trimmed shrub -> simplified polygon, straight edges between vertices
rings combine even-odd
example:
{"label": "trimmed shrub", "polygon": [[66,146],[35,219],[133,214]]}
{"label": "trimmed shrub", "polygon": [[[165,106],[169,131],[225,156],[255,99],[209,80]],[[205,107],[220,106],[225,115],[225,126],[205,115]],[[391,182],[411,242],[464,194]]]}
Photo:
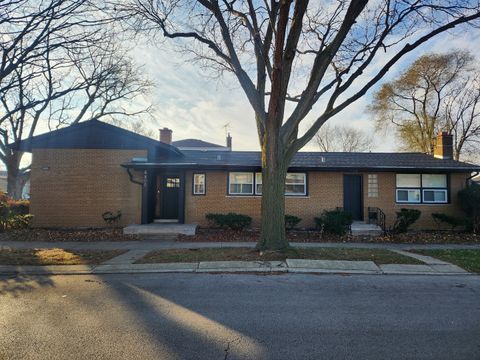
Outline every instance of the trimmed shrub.
{"label": "trimmed shrub", "polygon": [[464,189],[460,190],[458,194],[461,206],[467,216],[466,226],[466,230],[477,234],[480,233],[480,185],[472,184]]}
{"label": "trimmed shrub", "polygon": [[245,228],[250,226],[252,219],[250,216],[241,214],[232,213],[224,214],[220,214],[210,213],[206,215],[206,219],[211,223],[218,227],[225,228],[229,228],[233,230],[241,230]]}
{"label": "trimmed shrub", "polygon": [[396,212],[397,218],[393,227],[393,232],[400,233],[407,232],[408,228],[417,221],[420,217],[422,211],[415,209],[407,209],[403,208],[398,212]]}
{"label": "trimmed shrub", "polygon": [[300,222],[301,220],[302,219],[296,216],[292,215],[285,214],[285,226],[286,230],[291,230],[295,228]]}
{"label": "trimmed shrub", "polygon": [[321,229],[327,233],[339,235],[345,235],[353,221],[353,218],[351,213],[340,210],[334,210],[330,211],[324,211],[320,217],[316,217],[315,221],[317,228]]}
{"label": "trimmed shrub", "polygon": [[442,213],[432,213],[432,217],[437,224],[437,225],[446,224],[450,226],[453,232],[454,228],[460,226],[464,224],[463,220],[454,216]]}
{"label": "trimmed shrub", "polygon": [[32,217],[29,213],[29,201],[25,200],[16,200],[9,198],[6,194],[2,193],[0,195],[0,231],[19,229],[28,227],[29,222]]}

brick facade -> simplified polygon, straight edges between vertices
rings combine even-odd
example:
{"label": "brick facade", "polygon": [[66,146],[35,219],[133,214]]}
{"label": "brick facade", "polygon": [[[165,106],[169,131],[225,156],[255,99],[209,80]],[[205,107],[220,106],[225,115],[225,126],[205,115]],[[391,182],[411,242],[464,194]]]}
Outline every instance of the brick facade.
{"label": "brick facade", "polygon": [[[210,213],[224,213],[233,212],[245,214],[253,217],[253,226],[259,226],[260,220],[261,196],[233,196],[227,195],[227,180],[228,172],[208,171],[206,175],[206,195],[192,195],[192,172],[187,172],[186,179],[185,222],[206,225],[205,214]],[[445,204],[429,205],[425,204],[409,205],[395,203],[395,190],[396,184],[395,173],[376,173],[378,177],[378,197],[368,197],[368,173],[361,173],[363,180],[363,194],[364,218],[367,219],[367,207],[378,207],[386,213],[387,226],[391,226],[395,220],[395,212],[403,208],[416,208],[422,211],[421,217],[414,227],[418,229],[435,229],[436,225],[431,217],[431,213],[440,212],[460,216],[462,215],[456,195],[458,191],[464,187],[468,174],[450,174],[450,191],[451,203]],[[298,216],[303,219],[299,226],[308,228],[314,226],[314,217],[318,216],[323,211],[343,207],[343,173],[337,172],[309,172],[307,176],[308,196],[286,197],[286,213]]]}
{"label": "brick facade", "polygon": [[[136,157],[146,157],[146,151],[137,150],[53,149],[34,149],[32,160],[31,183],[31,212],[34,216],[32,223],[34,227],[64,228],[77,227],[104,227],[105,224],[101,216],[102,212],[122,210],[121,226],[141,222],[141,186],[131,182],[125,169],[119,165]],[[227,196],[227,183],[228,171],[206,171],[206,195],[192,195],[192,179],[193,171],[186,171],[185,222],[206,225],[205,214],[210,213],[222,213],[235,212],[250,215],[253,219],[253,226],[260,226],[261,196]],[[456,193],[464,186],[468,174],[450,174],[450,204],[431,205],[424,204],[410,205],[395,203],[395,172],[378,172],[378,197],[368,197],[368,173],[361,173],[363,180],[363,196],[364,216],[366,220],[368,207],[378,207],[386,213],[387,225],[391,226],[395,219],[395,212],[402,208],[416,208],[422,210],[422,216],[414,227],[418,229],[433,229],[437,227],[430,214],[438,212],[461,216]],[[343,172],[308,172],[307,177],[308,196],[286,196],[286,213],[301,217],[302,221],[299,226],[307,228],[314,226],[314,218],[324,211],[343,206]],[[142,174],[135,174],[138,179]]]}
{"label": "brick facade", "polygon": [[77,227],[106,227],[101,215],[104,212],[122,210],[120,225],[125,225],[141,222],[141,186],[130,182],[127,172],[120,164],[130,160],[135,156],[146,156],[146,151],[138,150],[56,149],[34,149],[32,156],[31,183],[31,212],[34,216],[31,223],[35,227],[62,228]]}

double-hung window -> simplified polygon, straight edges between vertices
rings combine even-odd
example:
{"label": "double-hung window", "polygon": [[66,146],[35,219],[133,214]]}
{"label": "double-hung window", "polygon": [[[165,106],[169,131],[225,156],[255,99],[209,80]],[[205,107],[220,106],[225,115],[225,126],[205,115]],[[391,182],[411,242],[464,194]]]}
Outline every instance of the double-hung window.
{"label": "double-hung window", "polygon": [[205,180],[205,174],[204,174],[197,173],[193,174],[193,194],[196,195],[205,195],[206,191]]}
{"label": "double-hung window", "polygon": [[285,195],[290,195],[299,196],[306,195],[306,174],[304,173],[287,173],[285,187]]}
{"label": "double-hung window", "polygon": [[422,195],[424,203],[447,203],[448,201],[447,180],[446,175],[442,174],[422,174]]}
{"label": "double-hung window", "polygon": [[447,203],[448,201],[448,195],[447,178],[446,174],[396,174],[396,203]]}
{"label": "double-hung window", "polygon": [[229,175],[229,194],[236,195],[253,195],[254,185],[254,174],[247,172],[230,172]]}
{"label": "double-hung window", "polygon": [[[243,173],[231,172],[229,175],[229,195],[254,195],[262,195],[262,173]],[[294,196],[304,196],[307,194],[306,183],[306,173],[287,173],[285,185],[285,195]]]}

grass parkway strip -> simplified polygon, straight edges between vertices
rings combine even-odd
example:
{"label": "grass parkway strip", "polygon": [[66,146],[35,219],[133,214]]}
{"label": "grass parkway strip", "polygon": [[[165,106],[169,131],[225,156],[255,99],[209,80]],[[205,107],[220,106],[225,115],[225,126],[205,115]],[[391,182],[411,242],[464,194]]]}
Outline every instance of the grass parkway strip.
{"label": "grass parkway strip", "polygon": [[284,252],[266,252],[260,253],[251,248],[207,248],[205,249],[178,249],[156,250],[149,253],[145,256],[134,263],[138,264],[159,263],[192,262],[211,261],[284,261],[288,258],[293,259],[339,260],[358,261],[372,261],[377,264],[424,264],[415,259],[392,252],[388,250],[378,249],[360,249],[338,248],[298,248],[290,249]]}
{"label": "grass parkway strip", "polygon": [[480,273],[480,250],[476,249],[425,249],[419,250],[411,250],[410,251],[418,254],[430,256],[456,265],[470,272]]}

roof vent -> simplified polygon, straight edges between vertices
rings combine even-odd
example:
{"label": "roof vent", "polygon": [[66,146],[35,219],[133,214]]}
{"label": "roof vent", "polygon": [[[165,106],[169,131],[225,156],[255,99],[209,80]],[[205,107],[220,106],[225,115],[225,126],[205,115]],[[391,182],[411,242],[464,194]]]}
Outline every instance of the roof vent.
{"label": "roof vent", "polygon": [[325,163],[326,162],[326,158],[323,156],[322,155],[320,159],[321,163]]}
{"label": "roof vent", "polygon": [[221,155],[217,155],[216,158],[217,161],[221,161],[222,160],[222,156]]}

